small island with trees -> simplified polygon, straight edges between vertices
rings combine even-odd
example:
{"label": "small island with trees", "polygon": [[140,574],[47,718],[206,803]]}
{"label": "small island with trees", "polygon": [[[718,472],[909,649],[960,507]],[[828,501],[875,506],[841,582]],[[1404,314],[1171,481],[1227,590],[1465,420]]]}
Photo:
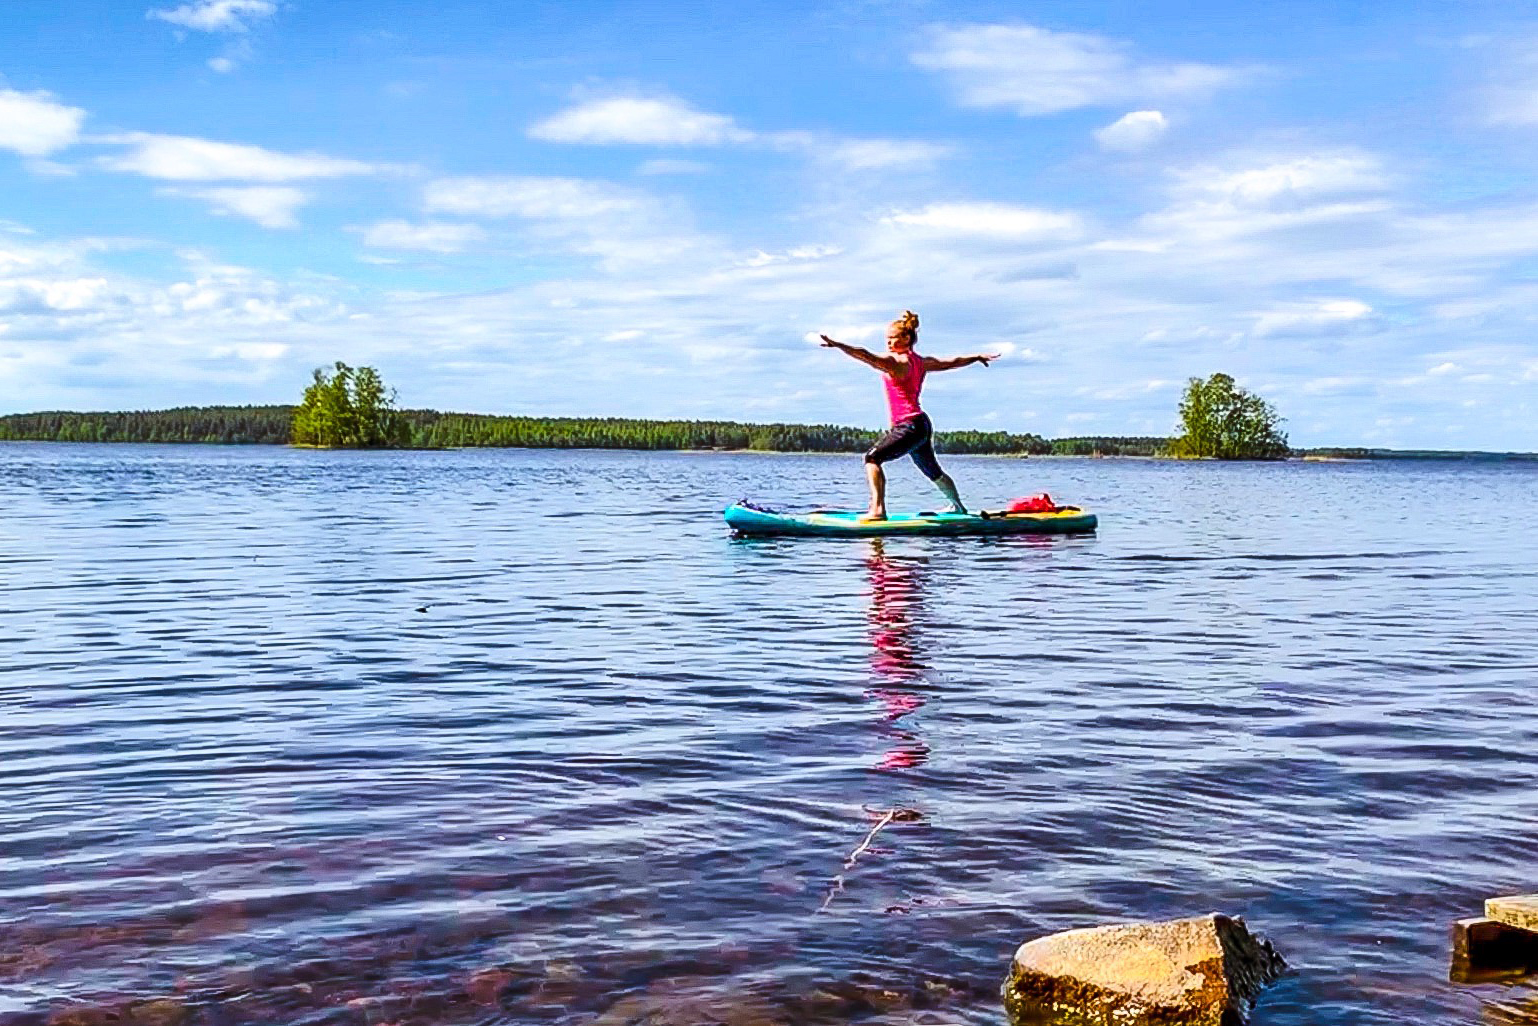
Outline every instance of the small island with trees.
{"label": "small island with trees", "polygon": [[[188,407],[140,412],[40,412],[0,416],[0,441],[124,442],[279,445],[347,449],[396,448],[433,449],[489,447],[649,450],[732,450],[847,453],[868,450],[880,433],[847,426],[716,421],[487,415],[398,408],[396,393],[373,367],[352,367],[338,360],[331,369],[318,368],[298,405]],[[1179,407],[1180,433],[1174,436],[1078,436],[1047,440],[1036,434],[970,430],[938,432],[936,446],[947,453],[1022,456],[1121,456],[1233,460],[1275,460],[1300,457],[1348,459],[1538,459],[1538,454],[1342,448],[1290,449],[1277,412],[1268,402],[1236,385],[1231,375],[1216,373],[1207,378],[1190,378]]]}
{"label": "small island with trees", "polygon": [[1165,454],[1178,458],[1244,459],[1252,460],[1286,459],[1290,454],[1287,437],[1280,429],[1282,419],[1268,402],[1236,385],[1235,380],[1227,374],[1216,373],[1205,379],[1191,377],[1179,407],[1182,433],[1168,442]]}
{"label": "small island with trees", "polygon": [[412,425],[396,410],[396,392],[386,387],[376,369],[366,366],[355,369],[338,360],[333,371],[317,368],[300,404],[293,412],[289,444],[325,448],[407,448],[412,444]]}

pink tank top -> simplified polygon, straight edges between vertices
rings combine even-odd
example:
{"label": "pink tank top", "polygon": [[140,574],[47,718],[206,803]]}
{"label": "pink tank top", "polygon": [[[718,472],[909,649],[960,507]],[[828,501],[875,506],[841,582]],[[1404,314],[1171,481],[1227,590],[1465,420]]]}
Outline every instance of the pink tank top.
{"label": "pink tank top", "polygon": [[884,382],[893,426],[922,415],[919,397],[925,375],[922,358],[910,349],[907,354],[908,370],[900,381],[889,374],[884,376]]}

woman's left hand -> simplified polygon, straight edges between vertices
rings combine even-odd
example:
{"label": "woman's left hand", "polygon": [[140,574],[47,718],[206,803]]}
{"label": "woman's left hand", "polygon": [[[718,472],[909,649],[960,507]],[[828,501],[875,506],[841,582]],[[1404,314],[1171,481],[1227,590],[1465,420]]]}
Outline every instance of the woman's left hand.
{"label": "woman's left hand", "polygon": [[1000,359],[1002,354],[998,353],[994,353],[992,354],[980,354],[975,358],[985,366],[989,365],[991,361]]}

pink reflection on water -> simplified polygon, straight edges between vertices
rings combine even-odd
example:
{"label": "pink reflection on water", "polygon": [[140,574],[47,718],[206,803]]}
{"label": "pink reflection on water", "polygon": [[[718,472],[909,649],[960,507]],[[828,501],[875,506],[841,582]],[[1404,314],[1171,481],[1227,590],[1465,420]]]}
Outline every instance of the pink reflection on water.
{"label": "pink reflection on water", "polygon": [[915,768],[927,762],[930,752],[928,744],[910,729],[900,728],[897,722],[922,708],[927,700],[912,687],[921,682],[927,667],[921,658],[913,624],[921,608],[920,564],[887,556],[881,539],[873,539],[867,560],[871,654],[871,668],[874,684],[864,695],[881,704],[883,729],[893,746],[873,764],[876,770],[887,771]]}

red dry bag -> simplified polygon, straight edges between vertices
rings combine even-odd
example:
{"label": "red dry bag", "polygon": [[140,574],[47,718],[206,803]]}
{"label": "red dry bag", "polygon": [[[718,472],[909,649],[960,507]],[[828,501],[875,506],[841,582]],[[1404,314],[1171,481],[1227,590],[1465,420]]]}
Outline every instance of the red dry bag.
{"label": "red dry bag", "polygon": [[1039,495],[1027,498],[1014,499],[1007,508],[1007,512],[1014,513],[1031,513],[1054,512],[1057,508],[1050,495],[1043,493]]}

